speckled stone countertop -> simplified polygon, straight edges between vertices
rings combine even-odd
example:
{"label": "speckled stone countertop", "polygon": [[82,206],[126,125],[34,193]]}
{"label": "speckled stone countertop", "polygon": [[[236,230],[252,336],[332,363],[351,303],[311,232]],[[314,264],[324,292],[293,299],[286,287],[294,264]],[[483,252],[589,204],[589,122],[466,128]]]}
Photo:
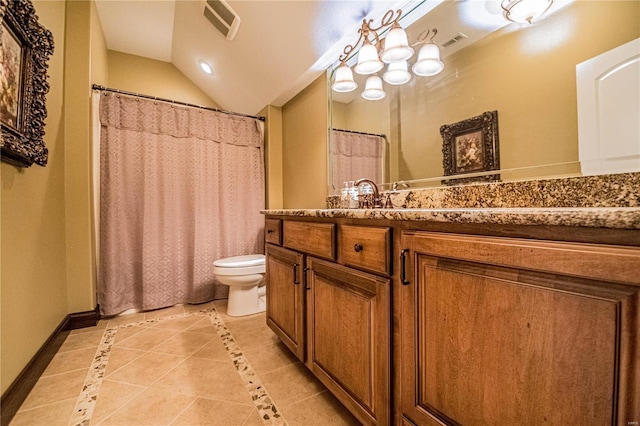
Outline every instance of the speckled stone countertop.
{"label": "speckled stone countertop", "polygon": [[601,228],[624,229],[640,229],[640,207],[588,207],[584,208],[469,208],[447,209],[423,209],[419,208],[401,209],[300,209],[266,210],[260,212],[265,215],[301,217],[336,218],[372,219],[381,219],[405,221],[424,221],[454,223],[465,223],[519,225],[544,225]]}

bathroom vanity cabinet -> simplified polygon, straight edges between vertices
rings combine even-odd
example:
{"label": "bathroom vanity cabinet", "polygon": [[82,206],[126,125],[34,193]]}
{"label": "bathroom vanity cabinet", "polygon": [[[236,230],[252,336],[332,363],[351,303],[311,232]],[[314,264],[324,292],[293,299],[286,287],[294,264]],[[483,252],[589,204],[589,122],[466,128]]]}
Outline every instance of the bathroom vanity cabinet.
{"label": "bathroom vanity cabinet", "polygon": [[282,340],[363,424],[441,425],[534,424],[597,424],[626,425],[640,420],[640,230],[628,229],[472,224],[403,220],[281,216],[269,214],[268,219],[282,228],[282,245],[267,243],[267,321]]}
{"label": "bathroom vanity cabinet", "polygon": [[313,223],[297,221],[282,221],[282,248],[272,243],[266,243],[267,271],[267,323],[283,342],[313,373],[363,424],[391,424],[390,366],[391,354],[390,304],[391,282],[389,277],[390,259],[390,228],[344,227],[331,223]]}

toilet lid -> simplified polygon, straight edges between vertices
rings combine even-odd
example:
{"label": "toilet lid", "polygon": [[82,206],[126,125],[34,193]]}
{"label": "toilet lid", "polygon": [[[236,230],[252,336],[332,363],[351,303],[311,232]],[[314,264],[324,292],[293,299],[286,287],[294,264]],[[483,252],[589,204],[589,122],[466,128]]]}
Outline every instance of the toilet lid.
{"label": "toilet lid", "polygon": [[237,256],[215,260],[213,264],[218,267],[231,268],[240,268],[247,267],[265,265],[265,256],[261,254],[256,254],[252,255],[247,255]]}

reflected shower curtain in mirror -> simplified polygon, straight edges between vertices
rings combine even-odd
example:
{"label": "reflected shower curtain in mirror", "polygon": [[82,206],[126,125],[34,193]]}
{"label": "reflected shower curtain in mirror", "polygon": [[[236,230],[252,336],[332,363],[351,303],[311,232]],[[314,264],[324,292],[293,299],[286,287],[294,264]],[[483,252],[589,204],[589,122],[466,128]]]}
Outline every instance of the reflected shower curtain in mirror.
{"label": "reflected shower curtain in mirror", "polygon": [[365,177],[371,179],[378,184],[383,182],[384,151],[386,140],[383,136],[375,135],[354,133],[341,130],[332,129],[332,162],[333,188],[339,190],[343,187],[343,182],[348,181],[353,181]]}
{"label": "reflected shower curtain in mirror", "polygon": [[113,315],[129,309],[146,310],[165,307],[180,303],[198,303],[227,296],[227,287],[214,282],[213,263],[218,258],[263,252],[264,242],[263,233],[264,219],[259,212],[264,206],[264,168],[262,123],[255,119],[229,115],[208,110],[104,92],[100,97],[100,215],[99,219],[100,257],[98,296],[102,315]]}

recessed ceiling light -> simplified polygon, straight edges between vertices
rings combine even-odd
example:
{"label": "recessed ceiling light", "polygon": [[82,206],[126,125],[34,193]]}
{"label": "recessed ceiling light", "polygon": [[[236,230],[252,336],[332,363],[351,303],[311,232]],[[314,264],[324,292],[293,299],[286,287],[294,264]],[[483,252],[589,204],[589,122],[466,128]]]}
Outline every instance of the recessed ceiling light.
{"label": "recessed ceiling light", "polygon": [[209,75],[213,75],[213,68],[206,62],[202,60],[200,60],[199,63],[200,67],[205,73]]}

